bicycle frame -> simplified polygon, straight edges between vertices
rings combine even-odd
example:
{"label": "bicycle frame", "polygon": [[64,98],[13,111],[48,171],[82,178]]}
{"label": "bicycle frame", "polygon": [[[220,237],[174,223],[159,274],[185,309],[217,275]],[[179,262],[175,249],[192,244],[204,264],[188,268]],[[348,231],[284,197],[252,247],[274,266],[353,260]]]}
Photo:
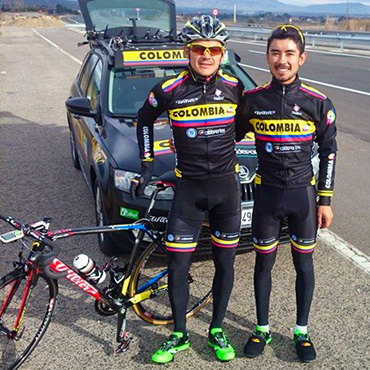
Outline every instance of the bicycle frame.
{"label": "bicycle frame", "polygon": [[[7,222],[19,230],[27,230],[24,236],[28,235],[34,239],[31,246],[31,250],[27,258],[19,264],[30,268],[27,279],[28,279],[26,287],[13,330],[5,335],[16,337],[27,305],[27,300],[30,290],[33,286],[37,284],[37,278],[40,271],[39,267],[34,265],[34,254],[38,251],[39,247],[48,244],[45,239],[52,241],[77,235],[137,230],[138,234],[132,249],[127,267],[121,280],[113,282],[120,288],[120,292],[117,297],[111,297],[102,289],[96,284],[90,281],[78,271],[77,271],[56,257],[52,261],[49,266],[49,269],[60,276],[63,274],[66,279],[89,295],[97,300],[102,302],[111,309],[118,313],[117,335],[116,339],[119,345],[116,351],[118,353],[126,351],[130,343],[130,339],[125,339],[126,315],[126,309],[149,298],[157,292],[168,288],[166,283],[154,289],[147,289],[158,281],[167,273],[167,268],[162,271],[143,286],[141,286],[133,297],[128,297],[128,291],[132,273],[139,253],[141,244],[145,234],[154,242],[161,246],[161,239],[151,222],[147,218],[154,205],[157,194],[167,185],[161,183],[162,187],[158,186],[151,196],[150,202],[145,214],[145,218],[135,223],[131,224],[112,225],[100,227],[72,228],[52,231],[48,230],[51,220],[46,219],[33,225],[26,227],[10,217],[4,217],[0,215],[0,218]],[[3,313],[16,288],[14,285],[0,310],[0,322]],[[109,271],[112,265],[108,263],[105,268]]]}

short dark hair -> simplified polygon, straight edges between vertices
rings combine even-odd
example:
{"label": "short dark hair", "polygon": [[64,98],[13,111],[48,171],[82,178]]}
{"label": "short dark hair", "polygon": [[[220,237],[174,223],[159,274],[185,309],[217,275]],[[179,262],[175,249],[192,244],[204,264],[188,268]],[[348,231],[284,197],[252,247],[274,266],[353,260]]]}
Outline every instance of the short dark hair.
{"label": "short dark hair", "polygon": [[278,39],[286,39],[288,38],[293,40],[296,44],[299,50],[300,54],[302,54],[305,50],[305,38],[302,32],[297,26],[289,24],[284,24],[286,25],[280,25],[274,28],[271,33],[268,39],[267,44],[267,53],[273,40]]}

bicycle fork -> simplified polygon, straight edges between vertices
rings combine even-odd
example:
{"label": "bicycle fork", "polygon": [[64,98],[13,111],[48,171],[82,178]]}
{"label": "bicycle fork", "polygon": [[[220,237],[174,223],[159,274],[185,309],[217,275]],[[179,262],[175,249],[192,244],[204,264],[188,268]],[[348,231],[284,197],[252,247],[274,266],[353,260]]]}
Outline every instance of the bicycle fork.
{"label": "bicycle fork", "polygon": [[27,300],[32,284],[34,277],[33,271],[30,271],[27,280],[26,286],[19,309],[15,324],[12,330],[9,329],[3,326],[2,321],[2,316],[6,311],[14,296],[20,285],[20,279],[17,279],[13,284],[7,296],[3,305],[0,309],[0,333],[5,334],[8,339],[14,340],[18,340],[22,337],[25,327],[19,332],[19,330],[22,324]]}

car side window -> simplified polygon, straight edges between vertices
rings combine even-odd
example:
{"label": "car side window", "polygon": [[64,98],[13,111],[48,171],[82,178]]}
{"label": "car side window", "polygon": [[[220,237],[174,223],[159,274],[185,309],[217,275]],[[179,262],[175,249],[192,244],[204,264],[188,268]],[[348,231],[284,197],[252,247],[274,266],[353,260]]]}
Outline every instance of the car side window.
{"label": "car side window", "polygon": [[99,98],[101,86],[102,70],[102,66],[103,64],[101,59],[100,58],[92,74],[87,90],[86,97],[90,100],[91,104],[91,109],[95,111],[98,109],[99,103]]}
{"label": "car side window", "polygon": [[85,95],[86,95],[87,88],[90,78],[91,73],[95,66],[98,61],[98,56],[94,54],[92,54],[86,63],[79,82],[79,86],[84,96]]}

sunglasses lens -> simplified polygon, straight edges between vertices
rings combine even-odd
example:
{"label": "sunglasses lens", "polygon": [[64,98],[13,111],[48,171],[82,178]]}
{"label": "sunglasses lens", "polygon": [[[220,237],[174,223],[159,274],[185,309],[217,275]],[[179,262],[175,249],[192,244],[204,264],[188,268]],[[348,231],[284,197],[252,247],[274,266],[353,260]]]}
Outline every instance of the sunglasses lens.
{"label": "sunglasses lens", "polygon": [[191,49],[194,53],[199,55],[203,55],[206,49],[206,48],[200,45],[193,45],[191,48]]}
{"label": "sunglasses lens", "polygon": [[211,47],[209,48],[210,52],[210,55],[213,56],[220,55],[222,52],[222,48],[217,46],[213,47]]}
{"label": "sunglasses lens", "polygon": [[219,55],[223,52],[223,48],[218,46],[204,47],[206,46],[200,45],[191,45],[191,51],[198,55],[202,55],[206,52],[208,52],[211,56],[215,56]]}

